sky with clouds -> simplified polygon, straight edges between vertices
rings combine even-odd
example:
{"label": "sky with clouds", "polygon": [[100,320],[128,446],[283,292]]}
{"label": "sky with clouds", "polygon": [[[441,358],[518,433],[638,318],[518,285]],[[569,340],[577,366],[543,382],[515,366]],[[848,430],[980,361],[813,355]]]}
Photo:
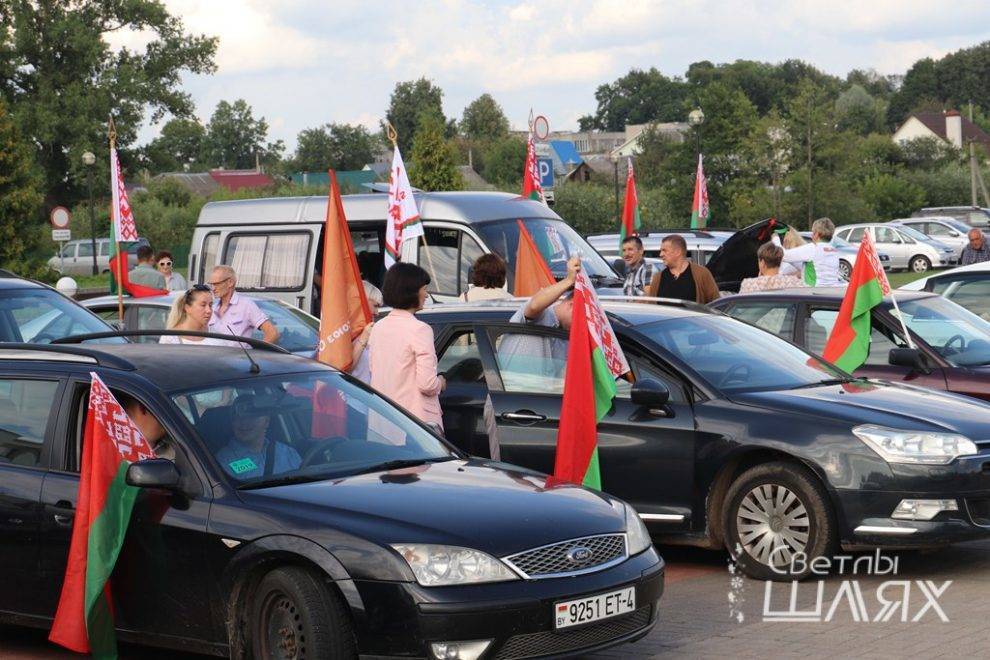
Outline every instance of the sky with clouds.
{"label": "sky with clouds", "polygon": [[[242,98],[269,121],[271,137],[283,139],[291,151],[298,131],[330,122],[358,123],[377,128],[396,82],[427,76],[444,90],[444,113],[459,118],[465,105],[484,92],[492,93],[516,128],[525,126],[530,107],[547,116],[554,130],[577,128],[577,117],[595,111],[594,89],[634,68],[658,67],[666,75],[683,75],[690,63],[701,60],[720,62],[747,59],[775,62],[791,58],[802,59],[832,74],[843,75],[852,68],[873,68],[884,74],[902,73],[920,57],[934,57],[990,39],[990,2],[962,0],[944,4],[927,0],[818,1],[610,0],[375,0],[163,0],[173,13],[182,18],[188,31],[220,37],[214,76],[185,76],[184,86],[193,95],[199,117],[205,122],[218,101]],[[114,34],[114,45],[140,46],[141,34]],[[145,141],[158,133],[151,125],[141,133]]]}

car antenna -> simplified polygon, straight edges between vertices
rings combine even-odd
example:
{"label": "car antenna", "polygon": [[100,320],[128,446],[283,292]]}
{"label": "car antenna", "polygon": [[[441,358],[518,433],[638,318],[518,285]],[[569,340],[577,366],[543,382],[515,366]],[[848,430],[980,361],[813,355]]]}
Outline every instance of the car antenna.
{"label": "car antenna", "polygon": [[[238,341],[237,343],[239,347],[241,347],[245,355],[249,361],[251,365],[249,372],[253,374],[260,373],[260,366],[254,361],[249,352],[242,342]],[[226,324],[226,328],[227,328],[231,336],[236,336],[233,331],[229,324]]]}

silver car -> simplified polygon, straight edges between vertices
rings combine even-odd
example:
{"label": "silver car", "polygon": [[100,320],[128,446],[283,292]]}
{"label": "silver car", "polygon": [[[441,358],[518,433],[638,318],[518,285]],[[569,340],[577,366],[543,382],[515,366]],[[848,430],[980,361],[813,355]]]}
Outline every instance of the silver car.
{"label": "silver car", "polygon": [[[59,252],[49,259],[48,266],[62,275],[70,275],[75,276],[92,274],[93,258],[93,243],[91,238],[67,241]],[[98,273],[109,273],[109,238],[98,238],[96,241],[97,253],[96,261]],[[140,239],[128,247],[128,269],[132,269],[137,263],[136,251],[142,245],[148,245],[147,239]]]}
{"label": "silver car", "polygon": [[849,243],[857,245],[861,242],[864,232],[870,231],[878,252],[886,253],[890,258],[891,270],[908,270],[918,273],[923,273],[937,267],[946,267],[953,263],[955,254],[953,248],[927,237],[911,228],[883,223],[845,225],[836,229],[835,236]]}
{"label": "silver car", "polygon": [[[831,242],[832,246],[837,250],[840,258],[839,271],[842,278],[847,281],[849,280],[859,251],[859,246],[847,242],[838,236],[834,236]],[[878,256],[885,271],[891,270],[891,261],[889,255],[878,250]],[[807,240],[810,241],[812,237],[812,232],[800,232],[800,235]]]}
{"label": "silver car", "polygon": [[897,219],[889,223],[909,227],[930,238],[943,243],[954,249],[954,257],[957,261],[961,259],[962,250],[969,244],[968,233],[973,227],[950,216],[934,216],[932,217]]}

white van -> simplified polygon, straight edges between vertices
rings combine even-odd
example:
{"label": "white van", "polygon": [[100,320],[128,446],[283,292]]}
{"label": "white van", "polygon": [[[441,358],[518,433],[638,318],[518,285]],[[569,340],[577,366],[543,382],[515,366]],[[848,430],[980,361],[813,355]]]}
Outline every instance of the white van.
{"label": "white van", "polygon": [[[437,302],[454,301],[468,288],[470,271],[475,260],[484,253],[496,252],[508,262],[508,290],[512,290],[518,236],[517,219],[521,219],[548,261],[555,275],[564,276],[567,256],[580,252],[586,269],[597,287],[621,287],[621,280],[590,245],[546,205],[505,193],[479,192],[415,193],[416,201],[425,226],[425,240],[404,242],[402,260],[425,268],[432,278],[429,290]],[[315,196],[210,202],[203,207],[192,240],[189,265],[190,283],[205,283],[214,264],[230,264],[237,272],[237,290],[284,301],[313,312],[313,286],[317,263],[322,263],[322,232],[326,215],[327,198]],[[379,287],[384,273],[383,253],[387,198],[386,194],[347,195],[342,198],[362,277]]]}

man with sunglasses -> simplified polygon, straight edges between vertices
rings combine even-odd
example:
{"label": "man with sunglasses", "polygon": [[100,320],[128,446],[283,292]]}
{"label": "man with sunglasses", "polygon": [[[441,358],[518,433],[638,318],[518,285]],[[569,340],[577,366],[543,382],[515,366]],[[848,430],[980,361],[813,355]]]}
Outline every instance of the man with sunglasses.
{"label": "man with sunglasses", "polygon": [[228,265],[217,265],[212,271],[207,282],[213,293],[214,298],[213,313],[208,325],[210,332],[246,337],[250,337],[256,328],[262,332],[264,341],[274,344],[278,341],[279,332],[273,323],[255,302],[238,294],[236,290],[236,272]]}
{"label": "man with sunglasses", "polygon": [[171,291],[185,291],[189,288],[186,279],[180,274],[173,271],[173,256],[168,250],[162,250],[157,255],[155,260],[158,270],[164,278],[165,282],[165,288]]}

